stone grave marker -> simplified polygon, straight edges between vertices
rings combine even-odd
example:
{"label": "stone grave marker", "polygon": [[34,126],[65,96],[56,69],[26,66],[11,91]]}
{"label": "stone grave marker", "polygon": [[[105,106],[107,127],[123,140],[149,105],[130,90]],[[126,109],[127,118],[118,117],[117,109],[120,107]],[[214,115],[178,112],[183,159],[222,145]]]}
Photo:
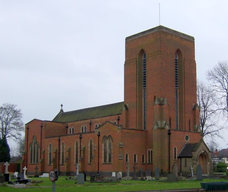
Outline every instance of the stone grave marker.
{"label": "stone grave marker", "polygon": [[189,169],[190,169],[191,177],[194,177],[194,174],[192,164]]}
{"label": "stone grave marker", "polygon": [[172,172],[177,178],[178,176],[178,167],[176,163],[174,163],[172,167]]}
{"label": "stone grave marker", "polygon": [[159,180],[160,176],[159,168],[157,166],[155,169],[155,179],[158,180]]}
{"label": "stone grave marker", "polygon": [[5,167],[5,171],[4,175],[5,179],[5,182],[9,182],[9,177],[8,166],[10,165],[7,161],[5,164],[4,162]]}
{"label": "stone grave marker", "polygon": [[126,167],[127,169],[127,174],[126,179],[129,180],[130,180],[130,167],[129,162]]}
{"label": "stone grave marker", "polygon": [[200,164],[198,164],[196,168],[197,179],[198,181],[202,181],[202,169]]}
{"label": "stone grave marker", "polygon": [[134,172],[132,180],[138,180],[137,173],[136,172],[137,168],[135,163],[133,168],[134,170]]}
{"label": "stone grave marker", "polygon": [[118,179],[122,179],[122,172],[117,172],[117,177]]}
{"label": "stone grave marker", "polygon": [[77,177],[77,184],[84,184],[84,173],[79,173],[79,175]]}
{"label": "stone grave marker", "polygon": [[24,173],[24,179],[28,179],[26,175],[26,174],[27,169],[25,165],[23,169]]}
{"label": "stone grave marker", "polygon": [[145,181],[144,177],[143,176],[143,170],[144,169],[140,168],[140,177],[141,175],[140,179],[141,181]]}
{"label": "stone grave marker", "polygon": [[80,168],[79,164],[76,164],[76,176],[80,175],[79,174],[79,166]]}
{"label": "stone grave marker", "polygon": [[151,171],[150,169],[146,169],[146,178],[149,182],[150,181],[152,180]]}
{"label": "stone grave marker", "polygon": [[116,178],[116,172],[112,172],[112,177],[115,178]]}

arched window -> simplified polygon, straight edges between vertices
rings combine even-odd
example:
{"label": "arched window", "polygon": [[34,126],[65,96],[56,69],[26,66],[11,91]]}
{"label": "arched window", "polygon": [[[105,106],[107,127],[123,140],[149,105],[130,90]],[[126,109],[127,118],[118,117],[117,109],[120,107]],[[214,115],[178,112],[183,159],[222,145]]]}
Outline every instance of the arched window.
{"label": "arched window", "polygon": [[88,163],[91,164],[93,157],[93,141],[94,140],[90,139],[88,145]]}
{"label": "arched window", "polygon": [[146,155],[142,154],[142,164],[145,164],[145,156]]}
{"label": "arched window", "polygon": [[61,149],[61,164],[64,164],[65,160],[65,146],[64,142],[62,142]]}
{"label": "arched window", "polygon": [[52,145],[50,142],[48,149],[48,164],[51,165],[52,161]]}
{"label": "arched window", "polygon": [[152,149],[148,149],[147,152],[147,163],[151,164],[152,162],[153,164],[153,154]]}
{"label": "arched window", "polygon": [[75,164],[78,164],[79,162],[79,145],[77,140],[75,143]]}
{"label": "arched window", "polygon": [[125,163],[129,163],[129,154],[125,154]]}
{"label": "arched window", "polygon": [[183,72],[182,59],[182,55],[180,50],[178,49],[175,54],[175,90],[175,117],[176,129],[183,129],[183,109],[184,111],[183,107],[184,103],[183,102],[183,91],[184,91],[183,87],[184,83],[184,79],[183,76],[184,76]]}
{"label": "arched window", "polygon": [[106,137],[105,135],[102,140],[103,152],[103,162],[106,163],[111,163],[112,161],[112,150],[113,140],[111,136]]}
{"label": "arched window", "polygon": [[39,145],[37,141],[36,136],[34,136],[32,141],[30,145],[30,163],[38,163],[39,155]]}
{"label": "arched window", "polygon": [[138,128],[143,128],[141,129],[146,130],[146,98],[147,80],[147,69],[146,64],[147,66],[147,59],[146,54],[142,49],[139,54],[139,58],[137,64],[137,124]]}
{"label": "arched window", "polygon": [[133,162],[136,163],[137,163],[137,154],[134,154],[133,157]]}

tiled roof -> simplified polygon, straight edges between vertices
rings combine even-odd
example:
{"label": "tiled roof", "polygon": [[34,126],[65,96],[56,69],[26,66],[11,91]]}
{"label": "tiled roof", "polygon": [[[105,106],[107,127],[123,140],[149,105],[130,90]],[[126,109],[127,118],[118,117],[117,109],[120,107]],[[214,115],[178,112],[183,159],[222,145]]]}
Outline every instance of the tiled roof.
{"label": "tiled roof", "polygon": [[178,158],[190,158],[192,157],[192,153],[196,148],[198,144],[199,143],[189,143],[185,144],[185,145],[182,149],[178,156]]}
{"label": "tiled roof", "polygon": [[117,115],[121,114],[124,106],[124,102],[120,102],[118,103],[117,103],[106,105],[90,108],[82,109],[73,111],[65,112],[64,112],[61,110],[57,116],[52,120],[55,122],[72,122],[84,120],[110,116]]}

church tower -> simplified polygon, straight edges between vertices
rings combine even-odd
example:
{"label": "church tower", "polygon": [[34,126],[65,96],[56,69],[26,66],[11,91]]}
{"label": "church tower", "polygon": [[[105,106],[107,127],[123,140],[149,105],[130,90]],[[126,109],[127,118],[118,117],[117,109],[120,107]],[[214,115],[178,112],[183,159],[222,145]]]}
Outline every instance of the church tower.
{"label": "church tower", "polygon": [[189,133],[196,133],[198,142],[200,138],[198,130],[199,116],[195,106],[197,102],[196,91],[196,69],[194,43],[193,37],[162,26],[159,26],[126,38],[126,47],[124,75],[125,75],[124,88],[125,93],[124,100],[128,107],[128,127],[147,131],[147,147],[153,149],[153,168],[157,167],[165,172],[170,171],[170,167],[174,162],[176,157],[173,157],[173,146],[180,149],[185,143],[184,139],[175,144],[174,140],[170,145],[170,139],[183,136]]}

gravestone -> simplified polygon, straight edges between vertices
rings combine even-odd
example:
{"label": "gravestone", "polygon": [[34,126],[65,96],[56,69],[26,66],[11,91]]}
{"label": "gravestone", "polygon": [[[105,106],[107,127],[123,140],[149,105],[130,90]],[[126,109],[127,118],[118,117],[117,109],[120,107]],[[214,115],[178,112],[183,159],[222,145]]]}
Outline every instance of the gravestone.
{"label": "gravestone", "polygon": [[117,172],[117,177],[118,179],[122,179],[122,172]]}
{"label": "gravestone", "polygon": [[84,184],[84,173],[79,173],[79,175],[77,177],[77,184]]}
{"label": "gravestone", "polygon": [[170,182],[177,182],[178,181],[178,177],[176,177],[173,173],[169,173],[167,176],[167,181]]}
{"label": "gravestone", "polygon": [[4,162],[5,167],[5,171],[4,175],[5,179],[5,182],[9,182],[9,177],[8,166],[10,165],[7,161],[5,164]]}
{"label": "gravestone", "polygon": [[150,181],[152,180],[151,171],[150,169],[146,169],[146,178],[149,182]]}
{"label": "gravestone", "polygon": [[17,178],[18,176],[18,172],[14,172],[14,177]]}
{"label": "gravestone", "polygon": [[172,167],[172,172],[177,178],[178,176],[178,167],[176,163],[174,163]]}
{"label": "gravestone", "polygon": [[24,179],[28,179],[26,175],[26,174],[27,169],[25,165],[23,169],[24,173]]}
{"label": "gravestone", "polygon": [[129,180],[130,180],[130,167],[129,162],[126,167],[127,169],[127,174],[126,179]]}
{"label": "gravestone", "polygon": [[137,168],[135,163],[133,168],[134,170],[134,172],[132,180],[138,180],[137,173],[136,172]]}
{"label": "gravestone", "polygon": [[116,172],[112,172],[112,177],[116,178],[114,177],[116,177]]}
{"label": "gravestone", "polygon": [[198,181],[202,181],[202,169],[200,164],[198,164],[196,168],[197,179]]}
{"label": "gravestone", "polygon": [[157,166],[155,169],[155,179],[158,180],[159,180],[160,176],[159,168]]}
{"label": "gravestone", "polygon": [[194,174],[192,164],[189,169],[190,169],[191,177],[194,177]]}
{"label": "gravestone", "polygon": [[140,177],[141,175],[140,179],[141,181],[145,181],[144,177],[143,176],[143,170],[144,169],[140,168]]}

